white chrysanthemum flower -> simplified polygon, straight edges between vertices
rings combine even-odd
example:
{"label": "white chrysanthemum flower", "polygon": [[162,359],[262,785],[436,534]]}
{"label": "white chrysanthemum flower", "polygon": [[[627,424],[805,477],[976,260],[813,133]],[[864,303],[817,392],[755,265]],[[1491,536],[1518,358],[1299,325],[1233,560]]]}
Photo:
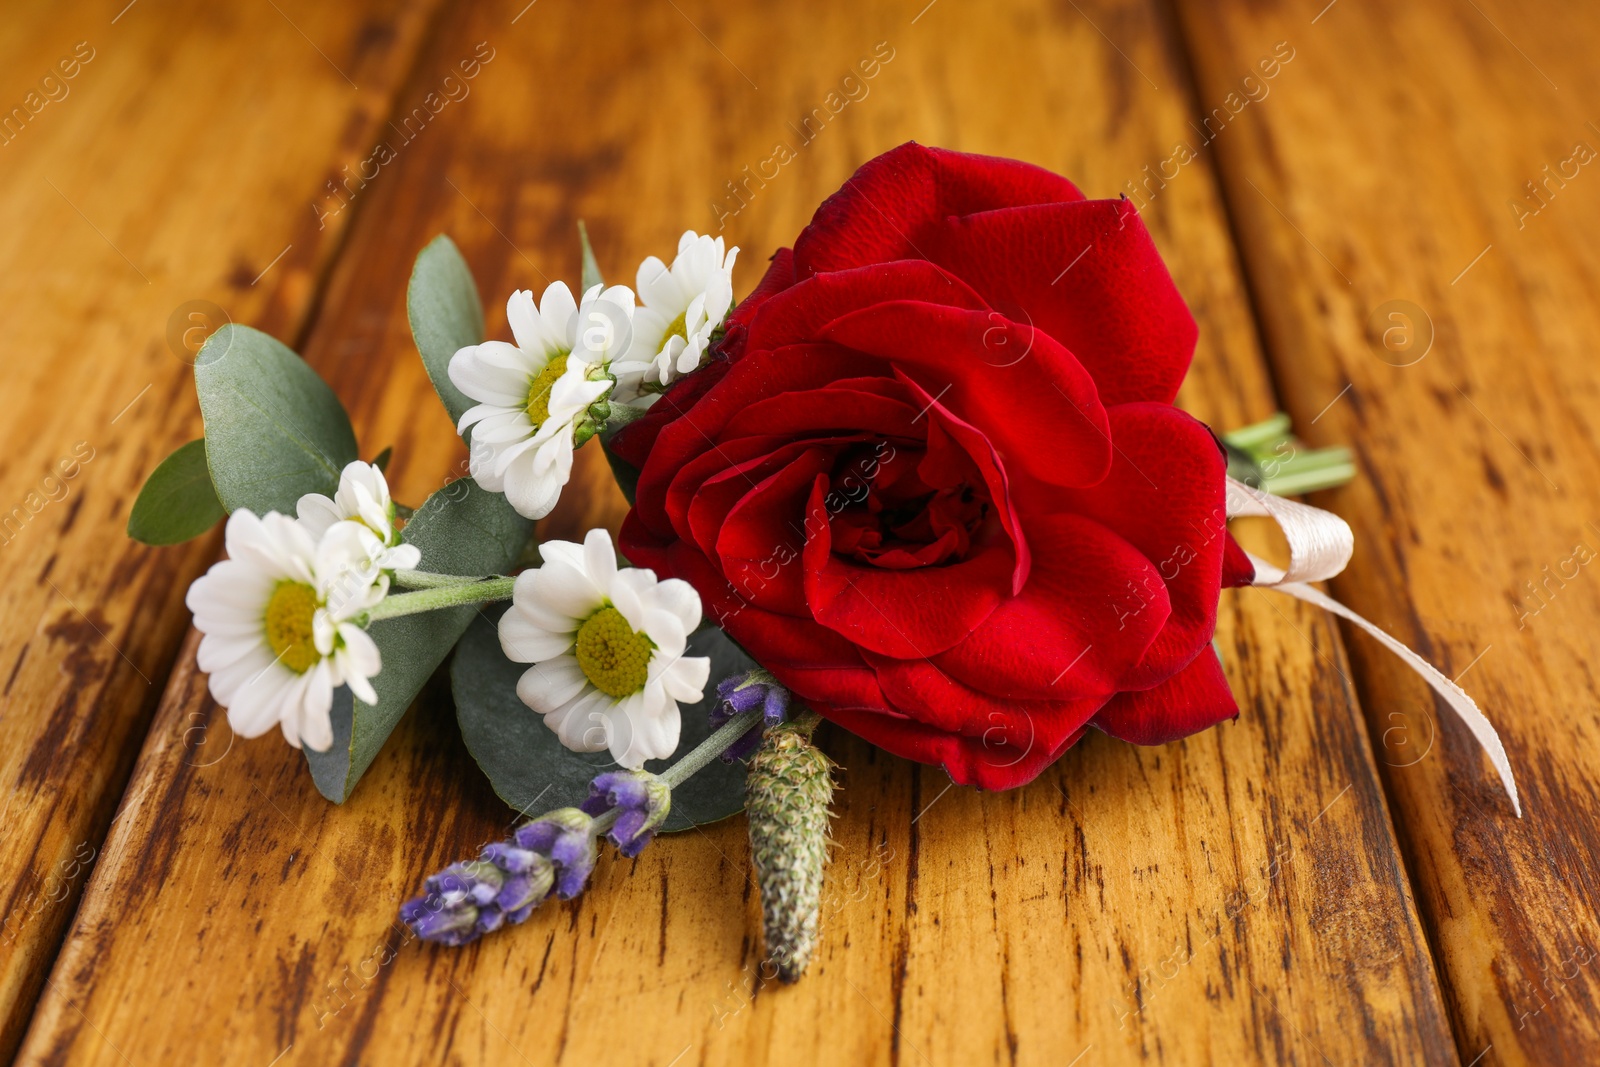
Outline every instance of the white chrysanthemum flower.
{"label": "white chrysanthemum flower", "polygon": [[448,367],[451,381],[478,404],[462,415],[457,432],[472,428],[470,472],[482,489],[505,494],[519,515],[539,519],[551,511],[570,476],[575,440],[590,406],[601,400],[614,385],[606,367],[627,348],[634,311],[633,293],[624,286],[590,288],[579,308],[564,282],[550,284],[536,307],[531,291],[518,291],[508,300],[507,313],[516,344],[493,340],[458,350]]}
{"label": "white chrysanthemum flower", "polygon": [[335,523],[348,520],[361,523],[375,534],[385,549],[378,560],[379,568],[386,570],[413,570],[420,564],[421,552],[415,546],[403,544],[395,524],[395,509],[383,471],[375,465],[354,460],[343,469],[335,496],[331,498],[320,494],[305,494],[297,503],[297,517],[313,539],[320,539]]}
{"label": "white chrysanthemum flower", "polygon": [[503,649],[510,660],[534,664],[521,678],[516,689],[521,701],[542,715],[567,748],[582,752],[608,749],[620,765],[637,770],[646,760],[666,758],[677,749],[680,731],[679,703],[700,701],[709,676],[710,658],[685,656],[686,641],[701,620],[701,601],[693,587],[678,578],[661,581],[648,569],[619,569],[608,532],[595,528],[582,544],[550,540],[540,545],[543,565],[518,575],[511,604],[498,625]]}
{"label": "white chrysanthemum flower", "polygon": [[670,269],[657,257],[649,257],[640,265],[636,280],[640,306],[634,316],[633,343],[626,357],[612,368],[618,382],[618,395],[624,402],[645,408],[653,404],[662,389],[700,365],[715,330],[721,325],[733,303],[732,272],[739,248],[724,251],[724,239],[698,235],[692,229],[681,236],[676,257]]}
{"label": "white chrysanthemum flower", "polygon": [[289,744],[324,751],[334,743],[330,715],[334,689],[346,684],[365,704],[378,701],[370,680],[381,670],[380,652],[368,634],[351,620],[376,605],[387,593],[389,581],[376,562],[386,550],[372,531],[358,522],[335,522],[316,541],[301,523],[274,512],[261,518],[242,508],[230,515],[225,534],[228,557],[192,583],[185,600],[203,637],[198,650],[198,666],[209,675],[210,692],[227,709],[230,726],[243,737],[256,737],[278,724]]}

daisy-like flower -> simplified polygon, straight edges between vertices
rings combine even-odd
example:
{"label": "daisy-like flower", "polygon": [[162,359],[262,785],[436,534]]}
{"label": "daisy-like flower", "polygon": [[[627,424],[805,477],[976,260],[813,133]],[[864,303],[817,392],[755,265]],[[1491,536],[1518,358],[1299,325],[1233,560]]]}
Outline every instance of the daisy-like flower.
{"label": "daisy-like flower", "polygon": [[514,661],[534,664],[517,683],[518,698],[542,715],[566,747],[579,752],[608,750],[623,767],[638,769],[648,759],[668,758],[677,748],[680,730],[679,703],[700,701],[709,676],[710,658],[685,656],[686,640],[701,620],[701,601],[693,587],[678,578],[661,581],[648,569],[619,569],[610,536],[604,529],[591,530],[583,544],[548,540],[540,546],[544,564],[517,576],[511,606],[500,619],[499,632],[503,650]]}
{"label": "daisy-like flower", "polygon": [[617,378],[619,399],[637,406],[650,407],[663,389],[680,376],[698,368],[716,331],[732,306],[732,272],[739,248],[724,251],[724,239],[698,235],[692,229],[681,236],[676,257],[670,269],[658,257],[649,257],[640,265],[636,280],[640,306],[635,314],[633,340],[629,352],[613,369]]}
{"label": "daisy-like flower", "polygon": [[479,403],[461,416],[457,432],[472,430],[469,473],[484,490],[505,494],[517,513],[532,519],[543,518],[554,506],[570,475],[574,447],[595,430],[588,410],[609,393],[614,383],[607,369],[612,360],[627,350],[634,311],[633,293],[624,286],[590,288],[579,307],[564,282],[550,284],[536,306],[531,291],[516,291],[507,302],[507,317],[516,342],[490,341],[458,350],[448,369],[453,384]]}
{"label": "daisy-like flower", "polygon": [[377,562],[382,570],[403,570],[417,568],[421,558],[420,550],[414,546],[403,544],[395,524],[396,511],[382,470],[375,465],[354,460],[343,469],[335,496],[331,498],[320,494],[306,494],[297,501],[297,514],[301,524],[314,539],[320,539],[335,523],[348,520],[365,525],[378,539],[385,549]]}
{"label": "daisy-like flower", "polygon": [[228,556],[192,584],[185,600],[203,637],[198,652],[198,667],[209,674],[210,693],[227,710],[230,727],[244,738],[257,737],[277,724],[290,744],[326,751],[333,743],[330,713],[334,689],[345,684],[367,705],[378,702],[370,680],[381,670],[380,654],[371,637],[352,620],[378,603],[387,593],[389,580],[376,563],[386,550],[372,531],[358,522],[335,522],[316,541],[300,522],[275,512],[260,518],[242,508],[231,515],[224,531]]}

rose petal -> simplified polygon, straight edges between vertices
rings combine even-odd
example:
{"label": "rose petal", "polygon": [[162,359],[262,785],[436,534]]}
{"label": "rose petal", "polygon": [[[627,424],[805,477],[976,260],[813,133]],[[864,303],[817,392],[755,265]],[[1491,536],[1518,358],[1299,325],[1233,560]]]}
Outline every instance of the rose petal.
{"label": "rose petal", "polygon": [[819,207],[811,222],[795,242],[795,270],[798,277],[917,256],[918,237],[926,226],[950,215],[960,215],[1017,205],[1081,200],[1084,196],[1071,182],[1044,169],[1020,161],[927,148],[910,141],[871,160]]}
{"label": "rose petal", "polygon": [[1147,690],[1123,692],[1112,698],[1092,719],[1092,725],[1109,735],[1134,744],[1155,745],[1168,743],[1237,716],[1238,708],[1216,654],[1208,647],[1201,651],[1188,666],[1159,685]]}

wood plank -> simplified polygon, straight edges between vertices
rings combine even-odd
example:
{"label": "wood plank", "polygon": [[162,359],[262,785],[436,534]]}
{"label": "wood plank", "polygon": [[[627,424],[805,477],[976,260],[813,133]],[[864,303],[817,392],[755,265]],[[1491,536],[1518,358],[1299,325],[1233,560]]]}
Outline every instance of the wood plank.
{"label": "wood plank", "polygon": [[0,377],[9,416],[0,427],[0,550],[9,579],[0,595],[1,749],[0,851],[0,1059],[14,1052],[120,796],[187,626],[182,592],[218,547],[215,537],[183,549],[152,551],[128,541],[123,528],[139,484],[169,450],[200,433],[187,351],[167,336],[190,327],[186,311],[259,323],[283,335],[296,335],[351,215],[318,223],[311,207],[323,186],[373,135],[416,54],[433,0],[400,5],[362,3],[331,10],[294,2],[229,13],[199,2],[164,7],[82,4],[10,11],[0,30],[0,168],[0,305],[7,309],[7,351]]}
{"label": "wood plank", "polygon": [[[1181,744],[1143,751],[1094,735],[1026,790],[984,796],[832,731],[823,741],[843,766],[824,945],[809,977],[792,989],[763,984],[742,819],[662,840],[634,862],[606,858],[582,898],[542,909],[524,926],[460,952],[400,943],[394,911],[430,871],[504,832],[510,820],[463,752],[443,690],[424,695],[346,807],[320,800],[295,755],[273,739],[235,743],[219,761],[196,757],[195,721],[220,748],[227,730],[186,653],[167,692],[119,818],[24,1049],[25,1062],[91,1063],[207,1057],[288,1064],[416,1059],[431,1062],[1099,1062],[1158,1056],[1170,1062],[1454,1062],[1448,1027],[1334,629],[1319,615],[1257,593],[1226,595],[1222,650],[1245,711],[1239,721]],[[484,39],[497,53],[459,114],[385,170],[333,276],[307,353],[345,397],[370,448],[400,441],[393,469],[401,498],[415,500],[461,462],[406,337],[403,286],[411,256],[437,230],[452,232],[478,273],[494,331],[504,332],[503,293],[578,273],[572,224],[586,216],[603,265],[617,278],[646,254],[668,250],[684,226],[713,227],[724,190],[885,41],[893,59],[727,226],[742,252],[738,289],[861,161],[908,138],[1033,159],[1107,196],[1167,154],[1191,115],[1179,59],[1158,5],[1060,7],[1028,0],[981,8],[851,3],[740,8],[683,0],[603,12],[571,1],[452,10],[408,94]],[[1203,160],[1147,216],[1204,327],[1184,403],[1224,426],[1263,416],[1274,408],[1216,189]],[[591,450],[581,484],[544,529],[567,536],[623,513]]]}
{"label": "wood plank", "polygon": [[[1355,443],[1363,476],[1324,502],[1356,524],[1358,552],[1335,593],[1464,681],[1499,727],[1520,782],[1526,817],[1517,821],[1465,729],[1397,662],[1364,638],[1351,642],[1359,687],[1380,753],[1465,1062],[1550,1064],[1600,1061],[1600,979],[1593,965],[1600,898],[1594,857],[1600,849],[1600,754],[1592,664],[1600,650],[1600,590],[1584,568],[1597,543],[1597,364],[1600,180],[1594,177],[1600,14],[1593,9],[1527,9],[1489,0],[1391,5],[1351,0],[1335,5],[1272,3],[1183,4],[1183,23],[1195,47],[1201,99],[1216,106],[1280,40],[1296,52],[1266,95],[1214,139],[1273,365],[1290,411],[1321,440]],[[1417,341],[1384,331],[1407,328],[1394,310],[1414,319]]]}

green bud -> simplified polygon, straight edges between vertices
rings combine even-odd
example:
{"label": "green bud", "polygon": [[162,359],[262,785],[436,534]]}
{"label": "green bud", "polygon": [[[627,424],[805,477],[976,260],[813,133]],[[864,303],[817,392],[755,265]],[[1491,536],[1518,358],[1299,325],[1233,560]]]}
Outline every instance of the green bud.
{"label": "green bud", "polygon": [[811,742],[807,726],[785,723],[768,729],[748,768],[746,799],[752,857],[762,898],[765,950],[784,982],[796,982],[806,970],[817,943],[824,867],[827,859],[829,808],[833,793],[832,762]]}

